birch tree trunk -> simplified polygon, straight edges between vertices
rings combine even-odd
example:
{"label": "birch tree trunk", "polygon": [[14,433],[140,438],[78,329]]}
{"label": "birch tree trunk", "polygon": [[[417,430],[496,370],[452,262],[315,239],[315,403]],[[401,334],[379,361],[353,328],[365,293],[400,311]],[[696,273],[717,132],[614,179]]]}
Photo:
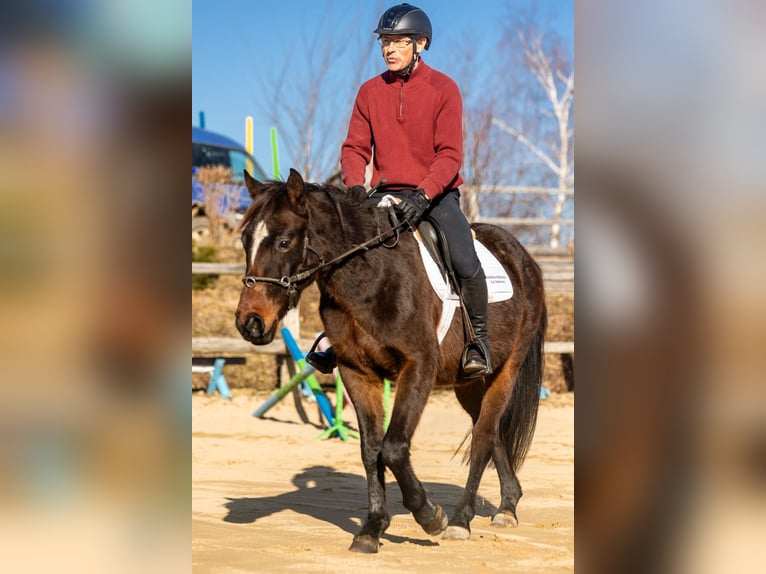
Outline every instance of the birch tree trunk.
{"label": "birch tree trunk", "polygon": [[553,146],[555,153],[548,153],[541,143],[536,143],[520,129],[516,128],[497,118],[492,119],[492,123],[519,141],[557,176],[559,192],[552,210],[552,222],[549,243],[551,247],[560,247],[561,227],[560,223],[565,204],[569,196],[573,179],[573,160],[570,150],[570,145],[574,132],[569,126],[574,94],[574,70],[564,76],[557,64],[548,57],[543,46],[543,36],[530,31],[529,38],[518,31],[517,36],[524,51],[526,65],[531,71],[551,106],[552,114],[557,122],[557,140]]}

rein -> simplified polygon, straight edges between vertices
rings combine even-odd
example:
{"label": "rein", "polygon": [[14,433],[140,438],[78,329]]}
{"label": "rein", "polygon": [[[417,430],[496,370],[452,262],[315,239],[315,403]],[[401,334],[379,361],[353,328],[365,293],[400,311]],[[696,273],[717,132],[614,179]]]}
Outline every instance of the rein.
{"label": "rein", "polygon": [[[326,262],[319,252],[308,244],[308,229],[304,237],[304,262],[309,251],[315,254],[319,260],[319,264],[307,270],[288,276],[284,276],[278,279],[274,277],[264,277],[247,275],[242,278],[243,285],[248,288],[254,288],[258,282],[268,283],[280,286],[287,289],[288,301],[288,309],[292,309],[295,305],[298,292],[297,285],[317,272],[359,252],[367,250],[376,243],[388,248],[393,248],[398,244],[400,228],[405,226],[407,222],[400,222],[361,244],[355,246],[334,258]],[[392,244],[385,244],[383,240],[393,232],[396,238]]]}

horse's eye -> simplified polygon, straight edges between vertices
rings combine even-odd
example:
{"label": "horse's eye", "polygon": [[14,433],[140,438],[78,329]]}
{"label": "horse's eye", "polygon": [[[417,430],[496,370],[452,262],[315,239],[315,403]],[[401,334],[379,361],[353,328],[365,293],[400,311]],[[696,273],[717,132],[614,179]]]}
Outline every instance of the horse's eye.
{"label": "horse's eye", "polygon": [[290,249],[291,241],[288,239],[282,239],[277,242],[277,249],[280,251],[284,252]]}

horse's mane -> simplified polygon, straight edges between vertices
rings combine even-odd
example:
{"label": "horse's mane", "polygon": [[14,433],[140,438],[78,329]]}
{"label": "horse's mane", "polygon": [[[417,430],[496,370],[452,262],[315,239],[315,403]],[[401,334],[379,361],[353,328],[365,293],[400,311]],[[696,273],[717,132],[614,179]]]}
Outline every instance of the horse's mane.
{"label": "horse's mane", "polygon": [[276,203],[275,199],[284,191],[285,183],[274,180],[265,181],[263,187],[259,190],[255,197],[244,213],[243,218],[240,224],[240,229],[244,230],[249,225],[253,222],[263,221],[269,217],[276,207]]}
{"label": "horse's mane", "polygon": [[[267,180],[258,192],[252,203],[247,208],[240,225],[240,229],[244,229],[252,223],[269,219],[279,205],[281,200],[286,197],[286,182],[274,180]],[[364,193],[356,192],[328,184],[320,184],[308,182],[304,182],[306,193],[311,194],[318,194],[323,193],[327,195],[334,206],[340,220],[341,227],[345,227],[344,223],[342,205],[348,204],[354,207],[364,205],[366,197]]]}

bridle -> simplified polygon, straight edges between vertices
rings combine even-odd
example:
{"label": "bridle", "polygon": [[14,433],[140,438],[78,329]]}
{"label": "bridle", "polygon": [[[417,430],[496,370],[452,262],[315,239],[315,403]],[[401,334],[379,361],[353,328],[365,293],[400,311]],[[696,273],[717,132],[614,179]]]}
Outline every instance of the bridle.
{"label": "bridle", "polygon": [[[309,252],[313,253],[319,260],[318,265],[301,272],[280,278],[246,275],[241,279],[246,288],[254,288],[258,282],[273,284],[285,288],[288,296],[288,310],[295,307],[298,291],[298,285],[322,269],[330,266],[359,252],[366,251],[378,244],[390,249],[398,245],[400,229],[408,224],[404,222],[398,222],[388,229],[379,233],[369,240],[357,245],[328,261],[314,248],[309,243],[308,228],[304,234],[303,263],[305,263]],[[385,239],[393,233],[395,238],[393,243],[385,243]]]}

